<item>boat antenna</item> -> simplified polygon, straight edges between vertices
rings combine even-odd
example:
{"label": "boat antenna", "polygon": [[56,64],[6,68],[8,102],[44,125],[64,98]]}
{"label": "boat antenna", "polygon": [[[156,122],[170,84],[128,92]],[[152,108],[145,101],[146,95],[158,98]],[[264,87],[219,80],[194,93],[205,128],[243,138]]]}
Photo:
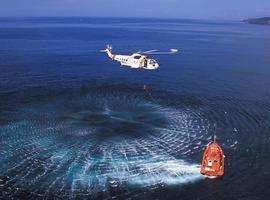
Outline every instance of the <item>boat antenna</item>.
{"label": "boat antenna", "polygon": [[217,139],[216,132],[216,122],[214,125],[214,135],[213,140],[214,138],[214,142],[215,144]]}
{"label": "boat antenna", "polygon": [[217,137],[218,136],[214,135],[214,143],[216,143]]}

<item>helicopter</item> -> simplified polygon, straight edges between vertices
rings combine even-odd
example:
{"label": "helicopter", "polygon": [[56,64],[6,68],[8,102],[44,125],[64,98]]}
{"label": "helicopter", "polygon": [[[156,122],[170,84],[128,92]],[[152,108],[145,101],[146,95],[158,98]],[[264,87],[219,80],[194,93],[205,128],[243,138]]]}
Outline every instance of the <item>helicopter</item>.
{"label": "helicopter", "polygon": [[160,67],[156,60],[153,59],[148,57],[147,55],[155,55],[160,54],[158,55],[165,54],[174,54],[178,52],[178,49],[170,49],[170,51],[166,52],[161,52],[157,50],[139,51],[130,55],[117,55],[113,54],[111,45],[107,45],[105,50],[99,50],[102,52],[106,52],[110,58],[114,61],[116,61],[120,62],[122,66],[128,66],[132,68],[138,68],[150,70],[154,70]]}

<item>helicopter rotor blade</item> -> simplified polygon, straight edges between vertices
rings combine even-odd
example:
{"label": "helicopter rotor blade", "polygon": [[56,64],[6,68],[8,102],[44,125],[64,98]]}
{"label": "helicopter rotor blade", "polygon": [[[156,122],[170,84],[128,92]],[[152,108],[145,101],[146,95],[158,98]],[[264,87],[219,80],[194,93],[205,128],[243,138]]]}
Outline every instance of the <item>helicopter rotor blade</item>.
{"label": "helicopter rotor blade", "polygon": [[162,55],[160,54],[164,55],[169,54],[174,54],[178,52],[178,49],[170,49],[170,51],[166,52],[151,51],[143,52],[144,54],[153,55]]}
{"label": "helicopter rotor blade", "polygon": [[154,50],[150,50],[141,52],[142,53],[146,53],[144,54],[148,53],[157,52],[159,50],[152,49]]}

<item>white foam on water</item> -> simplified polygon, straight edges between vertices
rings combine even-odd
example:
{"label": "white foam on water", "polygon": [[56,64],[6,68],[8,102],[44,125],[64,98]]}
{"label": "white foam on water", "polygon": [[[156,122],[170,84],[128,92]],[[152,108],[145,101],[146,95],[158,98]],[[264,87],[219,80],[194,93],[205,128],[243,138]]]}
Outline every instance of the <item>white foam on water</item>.
{"label": "white foam on water", "polygon": [[[201,121],[199,115],[174,108],[166,107],[141,100],[128,98],[128,101],[119,97],[112,97],[110,102],[103,105],[104,97],[92,99],[85,102],[79,99],[69,104],[76,105],[82,101],[84,105],[74,110],[68,108],[71,106],[48,102],[54,105],[50,110],[42,109],[30,110],[26,109],[25,113],[37,113],[35,119],[31,119],[17,123],[12,123],[4,129],[6,140],[4,142],[11,146],[3,148],[7,153],[5,159],[10,161],[9,170],[3,169],[6,174],[13,174],[19,170],[18,178],[25,177],[19,182],[22,186],[27,183],[29,187],[34,188],[38,185],[47,189],[47,193],[57,191],[67,191],[73,193],[92,193],[108,191],[112,188],[152,188],[167,185],[179,185],[197,181],[203,178],[200,174],[200,165],[184,161],[196,149],[200,149],[203,145],[200,138],[208,134],[208,120]],[[14,146],[23,147],[23,150],[16,150]],[[129,131],[134,131],[135,135],[129,135]],[[118,129],[126,131],[119,134]],[[112,129],[101,129],[108,126]],[[90,109],[89,105],[96,105]],[[39,110],[45,110],[40,114]],[[102,134],[109,130],[108,134]],[[33,164],[32,160],[38,160]],[[25,157],[29,157],[28,161]]]}
{"label": "white foam on water", "polygon": [[84,166],[81,167],[81,170],[78,170],[76,174],[73,178],[72,189],[74,191],[78,190],[81,188],[88,188],[89,191],[93,192],[97,192],[105,190],[112,188],[124,186],[128,186],[132,188],[141,188],[150,187],[158,185],[167,185],[167,186],[180,184],[184,184],[192,182],[197,181],[204,177],[200,174],[200,165],[196,164],[191,164],[182,160],[176,159],[171,157],[169,158],[166,156],[152,156],[154,157],[142,158],[136,160],[116,159],[115,160],[112,156],[110,161],[107,164],[107,169],[102,172],[102,169],[98,170],[93,174],[89,169],[92,164],[98,165],[98,161],[86,161]]}
{"label": "white foam on water", "polygon": [[143,187],[153,185],[159,184],[172,185],[185,183],[192,182],[198,180],[202,177],[200,173],[200,166],[195,164],[190,164],[181,160],[168,160],[164,161],[150,162],[139,165],[141,171],[147,171],[147,173],[145,174],[141,174],[137,176],[131,176],[128,181],[130,185]]}

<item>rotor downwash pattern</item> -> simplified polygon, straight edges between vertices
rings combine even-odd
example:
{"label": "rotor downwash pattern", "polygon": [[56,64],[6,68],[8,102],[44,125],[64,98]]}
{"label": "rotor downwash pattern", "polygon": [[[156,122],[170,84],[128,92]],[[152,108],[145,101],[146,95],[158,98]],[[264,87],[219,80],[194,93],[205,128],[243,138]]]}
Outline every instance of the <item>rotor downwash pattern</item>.
{"label": "rotor downwash pattern", "polygon": [[114,190],[124,190],[128,193],[137,188],[154,188],[158,186],[178,184],[192,182],[201,178],[199,164],[186,160],[189,156],[203,148],[200,139],[206,134],[209,127],[207,120],[201,120],[200,114],[196,115],[187,108],[177,109],[148,100],[140,94],[131,94],[125,91],[115,91],[100,88],[94,91],[85,92],[78,95],[60,95],[49,98],[41,102],[31,103],[20,108],[16,114],[18,120],[12,120],[1,127],[0,186],[5,197],[20,195],[30,195],[31,197],[45,194],[62,197],[66,195],[75,197],[79,195],[94,195]]}

